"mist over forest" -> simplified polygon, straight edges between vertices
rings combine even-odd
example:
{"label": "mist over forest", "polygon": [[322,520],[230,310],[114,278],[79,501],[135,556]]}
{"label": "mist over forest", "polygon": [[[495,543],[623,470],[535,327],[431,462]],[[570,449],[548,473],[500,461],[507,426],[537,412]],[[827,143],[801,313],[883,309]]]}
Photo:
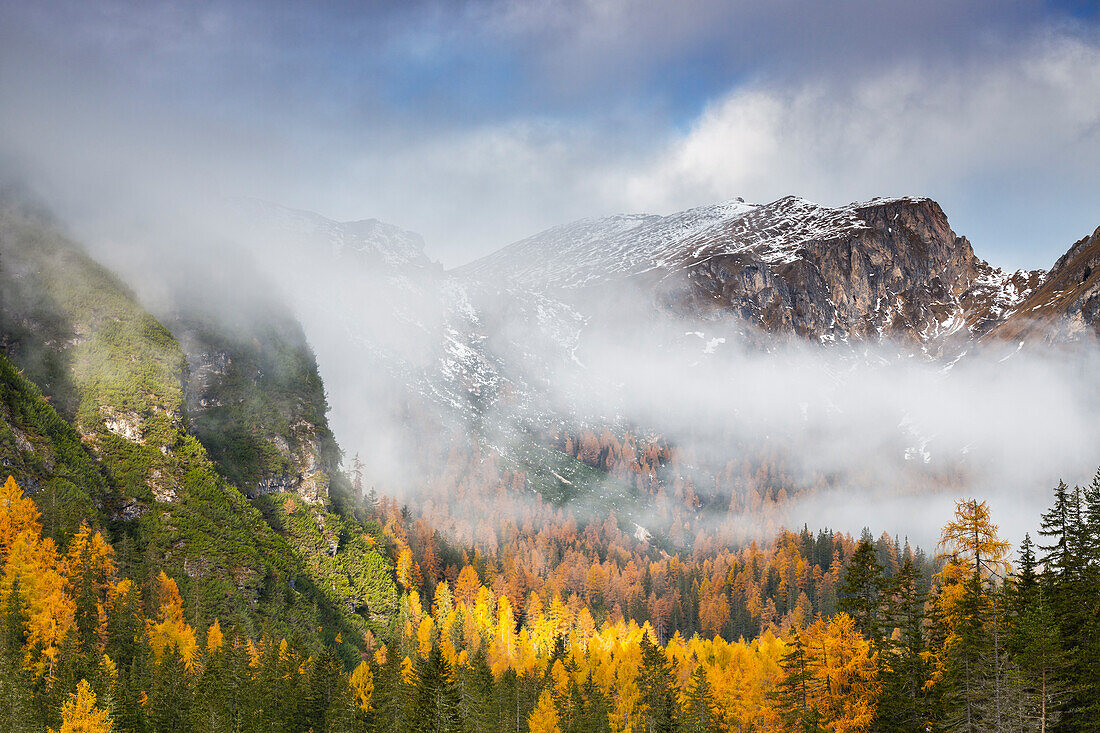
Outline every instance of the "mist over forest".
{"label": "mist over forest", "polygon": [[979,1],[966,3],[577,0],[343,3],[0,1],[0,732],[255,733],[983,733],[1085,733],[1100,729],[1100,183],[1100,15],[1088,2]]}

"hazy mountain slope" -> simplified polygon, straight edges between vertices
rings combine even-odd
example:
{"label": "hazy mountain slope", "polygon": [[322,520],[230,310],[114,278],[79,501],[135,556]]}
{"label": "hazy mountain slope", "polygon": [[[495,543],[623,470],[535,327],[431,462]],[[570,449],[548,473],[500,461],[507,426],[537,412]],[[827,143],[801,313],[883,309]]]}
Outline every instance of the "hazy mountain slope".
{"label": "hazy mountain slope", "polygon": [[0,473],[20,477],[24,491],[34,498],[43,514],[42,523],[45,532],[59,544],[76,531],[82,519],[97,516],[104,503],[112,500],[113,492],[100,467],[86,449],[75,429],[58,415],[36,386],[24,377],[6,357],[0,354]]}
{"label": "hazy mountain slope", "polygon": [[[79,437],[79,450],[86,452],[102,476],[74,480],[74,495],[94,495],[96,512],[85,503],[75,503],[68,524],[84,519],[109,526],[121,538],[120,562],[137,567],[140,576],[163,569],[178,578],[195,606],[237,623],[292,624],[311,630],[322,617],[345,626],[360,612],[370,615],[367,594],[391,582],[387,561],[355,540],[363,531],[325,514],[324,508],[304,510],[265,506],[267,518],[219,474],[201,442],[190,432],[185,403],[188,371],[185,355],[173,334],[144,309],[118,280],[67,239],[49,218],[9,196],[0,215],[0,290],[4,297],[0,331],[7,355],[31,377],[43,379],[46,398],[61,405]],[[315,376],[297,383],[313,362],[293,330],[275,340],[291,350],[289,374],[279,373],[280,359],[251,340],[253,366],[261,370],[272,364],[275,379],[248,382],[249,356],[239,343],[230,345],[246,370],[244,386],[229,383],[223,391],[243,405],[239,421],[251,409],[259,416],[253,426],[271,428],[280,404],[292,403],[289,415],[301,407],[296,395],[277,394],[289,384],[321,401],[309,409],[324,411],[323,388]],[[16,425],[35,456],[8,454],[18,483],[57,482],[73,473],[53,460],[50,451],[35,449],[34,435],[17,424],[17,401],[6,404],[8,429],[17,448],[21,439],[10,426]],[[287,605],[287,600],[306,592],[308,602]],[[308,519],[303,527],[285,521],[288,515]],[[307,562],[314,551],[325,555],[325,563]],[[311,489],[320,499],[327,483]],[[363,632],[363,619],[347,629]],[[370,578],[370,589],[353,578]],[[63,439],[66,428],[51,427]],[[297,579],[297,590],[286,585]]]}
{"label": "hazy mountain slope", "polygon": [[225,476],[251,497],[274,492],[293,492],[309,503],[324,503],[328,496],[329,484],[339,462],[339,450],[327,426],[324,388],[318,375],[315,361],[299,326],[292,319],[265,324],[253,324],[247,329],[227,329],[195,316],[181,317],[167,321],[186,353],[189,367],[186,389],[188,417],[193,430]]}

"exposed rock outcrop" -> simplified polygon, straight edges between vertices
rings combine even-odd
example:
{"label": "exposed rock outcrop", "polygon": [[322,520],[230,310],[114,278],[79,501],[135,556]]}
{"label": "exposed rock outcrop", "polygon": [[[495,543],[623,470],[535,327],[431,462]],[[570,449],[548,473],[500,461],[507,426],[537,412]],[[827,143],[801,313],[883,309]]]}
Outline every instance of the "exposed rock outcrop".
{"label": "exposed rock outcrop", "polygon": [[1001,325],[991,331],[990,337],[1011,340],[1037,340],[1044,343],[1093,342],[1100,339],[1100,227],[1090,235],[1076,242],[1053,266],[1040,286],[1015,308]]}

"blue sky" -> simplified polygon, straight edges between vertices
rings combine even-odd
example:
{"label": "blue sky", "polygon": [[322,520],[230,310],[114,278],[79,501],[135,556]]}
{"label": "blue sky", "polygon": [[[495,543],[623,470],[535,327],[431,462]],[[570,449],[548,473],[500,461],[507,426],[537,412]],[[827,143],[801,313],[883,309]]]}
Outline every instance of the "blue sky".
{"label": "blue sky", "polygon": [[958,233],[968,236],[980,255],[1005,266],[1047,266],[1075,240],[1100,225],[1100,19],[1096,0],[1030,1],[759,0],[456,2],[14,2],[0,0],[0,152],[75,217],[212,195],[252,195],[343,219],[378,217],[425,234],[431,255],[453,266],[540,229],[579,217],[642,210],[662,213],[735,196],[763,202],[792,192],[831,205],[880,195],[923,194],[939,199]]}

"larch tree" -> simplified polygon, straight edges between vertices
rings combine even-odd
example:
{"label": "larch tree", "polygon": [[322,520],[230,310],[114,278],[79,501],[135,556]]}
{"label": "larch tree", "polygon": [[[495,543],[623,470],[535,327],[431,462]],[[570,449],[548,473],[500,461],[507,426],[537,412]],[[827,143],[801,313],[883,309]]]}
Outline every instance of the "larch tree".
{"label": "larch tree", "polygon": [[82,679],[78,684],[76,689],[62,706],[62,721],[58,733],[111,733],[112,725],[108,712],[97,707],[97,698],[89,683]]}

